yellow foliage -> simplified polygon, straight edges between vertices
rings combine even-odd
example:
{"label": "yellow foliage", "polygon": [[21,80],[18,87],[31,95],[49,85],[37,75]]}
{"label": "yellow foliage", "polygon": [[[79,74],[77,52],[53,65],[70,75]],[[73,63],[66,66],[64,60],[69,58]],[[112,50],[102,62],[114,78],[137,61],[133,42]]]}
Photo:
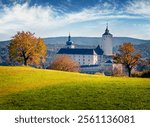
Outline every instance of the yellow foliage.
{"label": "yellow foliage", "polygon": [[116,63],[120,63],[122,64],[128,69],[129,77],[131,76],[131,70],[138,64],[139,60],[141,57],[141,55],[137,53],[136,52],[134,48],[133,44],[129,43],[125,43],[122,45],[120,45],[119,49],[119,53],[117,53],[114,57],[114,59]]}
{"label": "yellow foliage", "polygon": [[19,32],[14,36],[13,37],[9,46],[9,57],[12,62],[17,63],[15,62],[22,63],[25,65],[31,64],[35,64],[37,65],[42,63],[40,62],[44,62],[46,57],[46,45],[44,43],[43,39],[39,38],[36,38],[31,32],[27,32],[21,31],[23,32]]}

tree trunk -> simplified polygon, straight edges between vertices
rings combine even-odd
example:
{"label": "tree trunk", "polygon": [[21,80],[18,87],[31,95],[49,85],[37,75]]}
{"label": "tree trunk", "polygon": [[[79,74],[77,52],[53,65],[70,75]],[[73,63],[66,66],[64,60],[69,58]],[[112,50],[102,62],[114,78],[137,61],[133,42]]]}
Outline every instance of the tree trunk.
{"label": "tree trunk", "polygon": [[128,71],[128,76],[131,77],[131,68],[129,66]]}
{"label": "tree trunk", "polygon": [[28,59],[24,58],[24,65],[27,66],[27,60]]}
{"label": "tree trunk", "polygon": [[22,51],[22,53],[24,61],[24,65],[27,66],[27,61],[29,57],[29,55],[27,58],[24,51]]}

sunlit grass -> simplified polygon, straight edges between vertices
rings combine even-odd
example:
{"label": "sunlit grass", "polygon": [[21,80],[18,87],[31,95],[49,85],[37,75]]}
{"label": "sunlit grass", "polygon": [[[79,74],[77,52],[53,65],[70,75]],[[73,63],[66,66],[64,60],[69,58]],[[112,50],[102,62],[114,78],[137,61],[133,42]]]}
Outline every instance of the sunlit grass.
{"label": "sunlit grass", "polygon": [[64,72],[48,70],[37,69],[29,67],[0,67],[0,109],[150,109],[150,79],[137,78],[117,77],[110,77],[98,75],[91,75],[75,73]]}

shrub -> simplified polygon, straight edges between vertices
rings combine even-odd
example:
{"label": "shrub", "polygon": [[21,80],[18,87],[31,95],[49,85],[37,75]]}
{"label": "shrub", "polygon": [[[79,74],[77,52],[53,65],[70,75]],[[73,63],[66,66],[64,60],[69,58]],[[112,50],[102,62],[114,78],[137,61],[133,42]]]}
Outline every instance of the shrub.
{"label": "shrub", "polygon": [[150,77],[150,71],[146,71],[142,73],[141,77]]}
{"label": "shrub", "polygon": [[80,68],[79,64],[76,62],[70,57],[66,55],[60,55],[56,57],[53,62],[52,62],[48,68],[49,69],[58,70],[62,71],[75,72],[79,72]]}
{"label": "shrub", "polygon": [[141,77],[141,76],[143,72],[134,72],[133,74],[132,72],[132,77]]}
{"label": "shrub", "polygon": [[133,73],[132,76],[133,77],[141,77],[145,78],[150,77],[150,71],[148,70],[149,71],[137,72]]}

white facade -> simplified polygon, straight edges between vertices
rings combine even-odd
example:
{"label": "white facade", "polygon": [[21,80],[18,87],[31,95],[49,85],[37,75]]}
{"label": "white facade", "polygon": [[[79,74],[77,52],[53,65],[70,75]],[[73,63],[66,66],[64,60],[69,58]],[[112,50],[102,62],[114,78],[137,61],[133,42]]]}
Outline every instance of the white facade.
{"label": "white facade", "polygon": [[84,55],[80,54],[81,55],[74,54],[70,54],[67,56],[70,56],[74,61],[78,62],[81,66],[84,65],[93,65],[97,64],[98,60],[97,62],[98,58],[98,55],[94,54],[96,55],[86,55],[82,54]]}

